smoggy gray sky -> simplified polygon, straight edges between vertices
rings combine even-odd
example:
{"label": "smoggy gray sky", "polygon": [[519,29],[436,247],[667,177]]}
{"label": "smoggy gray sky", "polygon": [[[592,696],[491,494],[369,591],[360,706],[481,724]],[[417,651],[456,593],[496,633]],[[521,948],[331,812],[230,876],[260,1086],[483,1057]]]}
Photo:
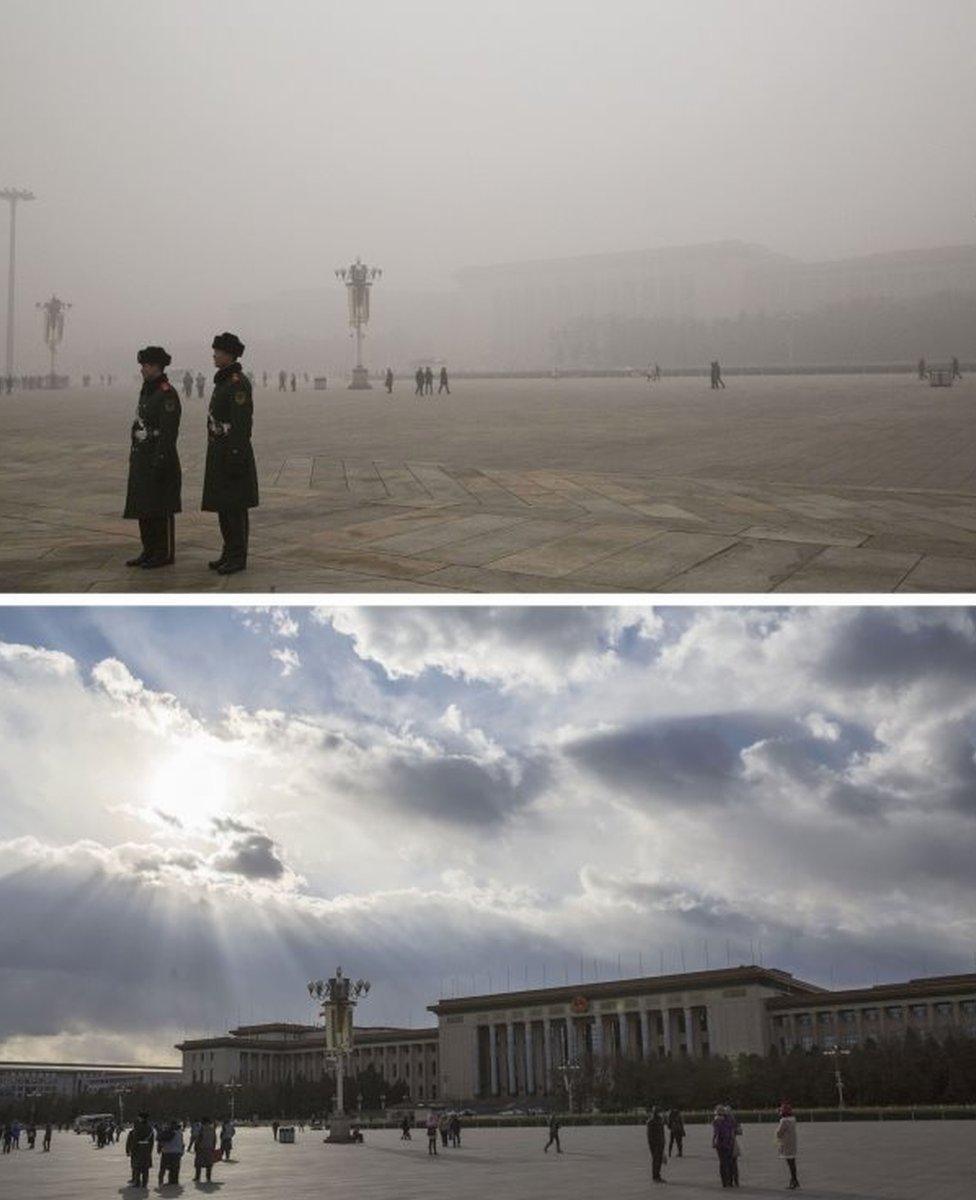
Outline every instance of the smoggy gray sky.
{"label": "smoggy gray sky", "polygon": [[976,241],[976,172],[974,147],[976,8],[970,0],[420,0],[354,4],[318,0],[5,0],[0,28],[0,186],[31,187],[39,198],[21,211],[20,343],[40,343],[33,303],[55,291],[74,302],[69,338],[119,342],[175,339],[224,327],[236,302],[333,282],[331,271],[358,253],[386,268],[390,288],[441,288],[461,264],[741,238],[801,256],[818,257]]}
{"label": "smoggy gray sky", "polygon": [[761,961],[825,985],[860,984],[974,969],[976,913],[976,613],[942,608],[479,608],[10,608],[0,611],[0,1058],[166,1061],[182,1032],[222,1031],[238,1020],[309,1019],[305,982],[341,966],[374,982],[362,1023],[424,1023],[437,996]]}

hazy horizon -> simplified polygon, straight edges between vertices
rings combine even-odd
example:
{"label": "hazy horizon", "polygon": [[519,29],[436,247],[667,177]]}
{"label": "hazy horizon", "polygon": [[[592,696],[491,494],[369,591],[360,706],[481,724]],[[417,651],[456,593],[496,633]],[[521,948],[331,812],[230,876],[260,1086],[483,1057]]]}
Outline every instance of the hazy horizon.
{"label": "hazy horizon", "polygon": [[172,2],[163,7],[140,0],[7,0],[0,58],[0,96],[12,120],[2,133],[2,187],[31,188],[38,199],[19,208],[17,359],[44,359],[35,304],[54,292],[73,304],[65,347],[183,339],[228,326],[233,306],[290,291],[336,285],[331,272],[359,253],[401,291],[443,290],[460,266],[740,239],[806,260],[975,241],[976,157],[970,135],[976,83],[967,58],[976,38],[976,10],[967,2],[772,3],[714,0],[693,5],[631,0],[474,4],[437,0],[356,7],[310,0]]}

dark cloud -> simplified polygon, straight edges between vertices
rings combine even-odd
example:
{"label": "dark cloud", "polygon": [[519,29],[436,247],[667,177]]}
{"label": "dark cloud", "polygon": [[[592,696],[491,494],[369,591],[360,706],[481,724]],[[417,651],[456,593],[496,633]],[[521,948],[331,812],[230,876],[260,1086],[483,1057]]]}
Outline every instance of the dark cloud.
{"label": "dark cloud", "polygon": [[528,806],[541,792],[550,778],[549,763],[542,757],[522,759],[513,764],[484,763],[469,756],[442,754],[435,758],[425,759],[394,757],[386,766],[386,786],[390,803],[405,811],[440,821],[466,826],[498,826]]}
{"label": "dark cloud", "polygon": [[976,631],[971,614],[952,610],[929,613],[919,609],[906,614],[892,608],[850,610],[836,619],[813,670],[814,676],[833,685],[846,688],[882,687],[896,689],[921,681],[970,687],[976,685]]}
{"label": "dark cloud", "polygon": [[227,848],[212,857],[212,864],[218,870],[256,880],[275,880],[283,877],[287,868],[278,856],[276,845],[271,837],[259,832],[249,832],[233,838]]}
{"label": "dark cloud", "polygon": [[566,749],[568,757],[604,783],[648,799],[669,797],[697,805],[720,804],[730,799],[741,774],[741,750],[759,740],[775,736],[793,727],[782,719],[760,715],[731,714],[673,718],[631,726],[624,729],[591,735],[570,743]]}

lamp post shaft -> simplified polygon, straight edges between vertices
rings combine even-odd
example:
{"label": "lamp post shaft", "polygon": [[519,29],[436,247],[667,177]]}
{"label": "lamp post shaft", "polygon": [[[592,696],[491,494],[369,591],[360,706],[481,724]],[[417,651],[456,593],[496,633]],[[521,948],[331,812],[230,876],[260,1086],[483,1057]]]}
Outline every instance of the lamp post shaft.
{"label": "lamp post shaft", "polygon": [[13,354],[14,332],[15,261],[17,196],[12,196],[10,200],[8,279],[6,342],[5,373],[9,377],[13,376],[14,364]]}

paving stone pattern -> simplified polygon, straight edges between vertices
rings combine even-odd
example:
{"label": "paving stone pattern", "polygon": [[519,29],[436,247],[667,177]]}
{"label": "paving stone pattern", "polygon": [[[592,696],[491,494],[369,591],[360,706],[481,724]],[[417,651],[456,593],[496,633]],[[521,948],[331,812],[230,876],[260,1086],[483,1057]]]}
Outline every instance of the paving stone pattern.
{"label": "paving stone pattern", "polygon": [[254,514],[248,572],[223,579],[205,568],[218,547],[215,516],[200,513],[204,400],[185,401],[181,439],[185,511],[177,520],[178,561],[173,567],[147,572],[123,567],[136,544],[135,523],[121,520],[128,432],[136,388],[20,394],[0,399],[0,590],[14,592],[450,592],[556,593],[971,592],[976,582],[976,380],[938,391],[906,377],[733,378],[726,392],[712,393],[701,380],[459,381],[450,398],[424,400],[399,393],[256,393],[256,445],[263,504]]}

